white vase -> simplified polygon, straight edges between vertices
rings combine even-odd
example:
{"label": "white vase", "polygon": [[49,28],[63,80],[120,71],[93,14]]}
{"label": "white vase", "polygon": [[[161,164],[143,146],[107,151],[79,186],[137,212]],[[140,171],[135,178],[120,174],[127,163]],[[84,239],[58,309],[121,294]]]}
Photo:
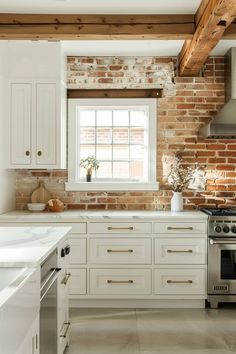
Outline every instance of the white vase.
{"label": "white vase", "polygon": [[184,211],[183,210],[183,197],[182,192],[173,192],[173,196],[171,200],[171,211],[176,212]]}

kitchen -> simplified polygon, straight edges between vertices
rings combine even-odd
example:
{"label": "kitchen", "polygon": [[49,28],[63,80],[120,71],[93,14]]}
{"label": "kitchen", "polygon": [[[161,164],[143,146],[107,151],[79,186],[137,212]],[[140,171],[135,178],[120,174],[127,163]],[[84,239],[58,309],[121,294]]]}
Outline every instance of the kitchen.
{"label": "kitchen", "polygon": [[197,1],[176,0],[171,2],[153,1],[136,1],[135,7],[120,0],[108,5],[104,0],[97,5],[94,0],[79,5],[75,0],[61,1],[5,1],[0,2],[0,101],[0,180],[2,187],[0,193],[0,352],[5,354],[122,353],[234,353],[235,281],[235,177],[236,132],[234,123],[236,38],[235,28],[236,1]]}

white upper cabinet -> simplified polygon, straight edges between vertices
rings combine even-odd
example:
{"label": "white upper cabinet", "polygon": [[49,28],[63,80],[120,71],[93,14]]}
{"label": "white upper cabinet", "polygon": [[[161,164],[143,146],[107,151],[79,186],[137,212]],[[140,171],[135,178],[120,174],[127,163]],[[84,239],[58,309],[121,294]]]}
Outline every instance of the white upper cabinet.
{"label": "white upper cabinet", "polygon": [[31,127],[32,105],[32,84],[28,83],[11,83],[10,87],[11,93],[10,91],[11,97],[10,101],[11,105],[10,108],[11,116],[10,120],[11,134],[11,164],[16,164],[31,165],[31,157],[32,153],[31,148]]}
{"label": "white upper cabinet", "polygon": [[[38,42],[24,42],[21,46],[13,41],[8,46],[9,67],[7,79],[8,85],[8,99],[7,101],[9,116],[9,168],[32,168],[36,169],[47,168],[66,168],[66,90],[63,82],[65,73],[64,66],[65,59],[61,54],[60,43]],[[10,71],[10,67],[15,68]]]}
{"label": "white upper cabinet", "polygon": [[36,149],[37,147],[36,156],[36,161],[37,165],[56,165],[57,131],[57,106],[56,102],[57,96],[57,88],[56,84],[46,83],[37,83],[36,86]]}

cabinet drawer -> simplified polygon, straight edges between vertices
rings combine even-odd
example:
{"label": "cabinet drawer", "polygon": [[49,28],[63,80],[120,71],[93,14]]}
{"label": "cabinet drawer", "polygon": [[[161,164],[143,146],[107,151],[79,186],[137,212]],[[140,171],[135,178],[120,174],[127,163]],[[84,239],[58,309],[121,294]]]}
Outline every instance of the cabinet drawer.
{"label": "cabinet drawer", "polygon": [[90,294],[98,294],[107,295],[105,294],[114,295],[136,295],[151,294],[151,269],[90,269]]}
{"label": "cabinet drawer", "polygon": [[86,269],[76,269],[70,268],[69,273],[70,271],[71,275],[69,282],[69,295],[84,295],[87,293],[86,286],[87,288]]}
{"label": "cabinet drawer", "polygon": [[86,239],[84,238],[79,238],[73,239],[75,238],[69,238],[70,249],[69,260],[69,265],[84,264],[86,264]]}
{"label": "cabinet drawer", "polygon": [[151,233],[151,223],[138,223],[134,222],[120,223],[111,222],[105,223],[93,223],[93,222],[88,224],[88,232],[92,234],[115,234],[119,233],[119,234],[123,233],[128,234],[147,234]]}
{"label": "cabinet drawer", "polygon": [[194,233],[202,234],[206,233],[206,224],[203,222],[193,222],[195,223],[188,222],[180,223],[176,222],[174,223],[155,223],[154,226],[154,233],[158,233],[161,234],[165,233],[172,234],[188,234],[190,235]]}
{"label": "cabinet drawer", "polygon": [[90,246],[89,255],[90,263],[95,264],[151,264],[151,239],[138,238],[134,239],[128,238],[123,239],[117,238],[113,239],[107,238],[91,238],[90,241]]}
{"label": "cabinet drawer", "polygon": [[155,238],[155,264],[205,264],[206,260],[206,240],[203,238],[191,238],[193,239],[185,238]]}
{"label": "cabinet drawer", "polygon": [[155,269],[154,278],[154,284],[155,282],[154,291],[155,294],[176,295],[201,295],[205,294],[206,290],[206,280],[205,269],[185,269],[177,268],[173,269],[170,268],[166,269]]}

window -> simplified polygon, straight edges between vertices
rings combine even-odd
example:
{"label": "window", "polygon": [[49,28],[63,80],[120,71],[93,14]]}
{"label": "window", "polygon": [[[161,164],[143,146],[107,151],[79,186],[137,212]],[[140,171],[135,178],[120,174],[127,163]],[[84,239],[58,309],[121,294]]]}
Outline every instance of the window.
{"label": "window", "polygon": [[[157,190],[156,172],[156,99],[69,99],[69,106],[68,156],[69,169],[68,173],[69,179],[66,186],[67,190]],[[80,167],[80,159],[93,155],[99,162],[99,166],[98,170],[94,171],[92,177],[92,182],[86,182],[86,170]]]}

